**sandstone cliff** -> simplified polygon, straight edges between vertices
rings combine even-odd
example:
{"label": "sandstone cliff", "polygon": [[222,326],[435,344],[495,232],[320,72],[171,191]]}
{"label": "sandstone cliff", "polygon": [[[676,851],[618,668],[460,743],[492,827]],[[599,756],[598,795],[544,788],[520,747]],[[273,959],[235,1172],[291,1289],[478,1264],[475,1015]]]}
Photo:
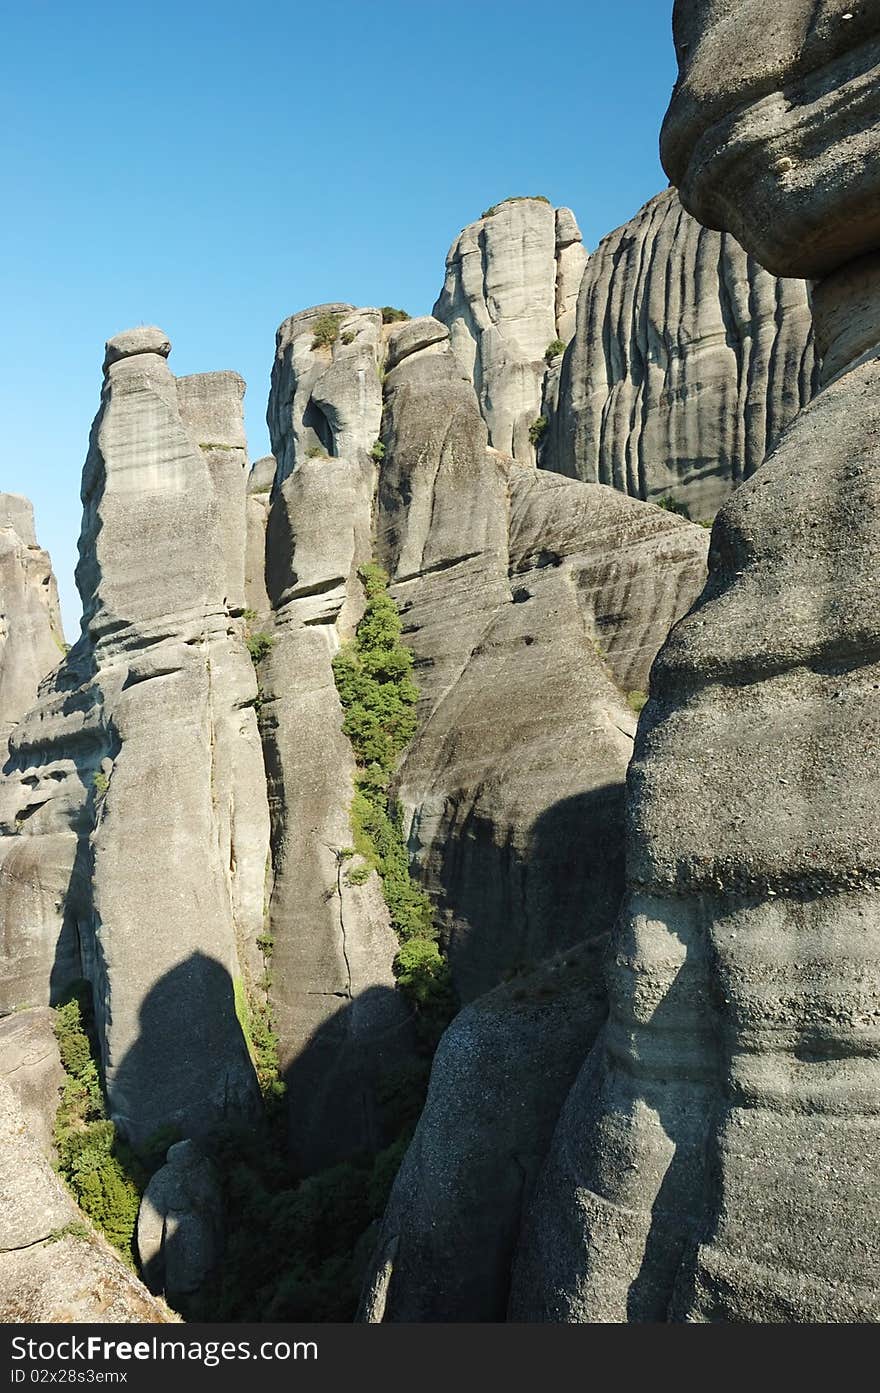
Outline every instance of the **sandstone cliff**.
{"label": "sandstone cliff", "polygon": [[683,209],[673,188],[651,200],[632,220],[606,237],[591,256],[579,290],[576,329],[556,381],[545,388],[548,425],[539,459],[543,466],[580,479],[605,483],[642,499],[674,498],[696,520],[711,519],[736,485],[753,474],[791,420],[815,390],[817,378],[806,283],[769,275],[728,233],[709,231]]}

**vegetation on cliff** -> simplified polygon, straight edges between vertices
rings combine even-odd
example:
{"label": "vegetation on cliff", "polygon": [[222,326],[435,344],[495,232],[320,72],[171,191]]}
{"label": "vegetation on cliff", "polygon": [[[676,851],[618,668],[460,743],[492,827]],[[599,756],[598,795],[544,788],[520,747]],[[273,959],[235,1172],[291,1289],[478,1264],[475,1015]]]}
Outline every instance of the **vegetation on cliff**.
{"label": "vegetation on cliff", "polygon": [[90,990],[86,983],[79,983],[55,1012],[54,1029],[66,1077],[55,1122],[54,1135],[58,1170],[80,1207],[129,1263],[133,1263],[133,1240],[141,1194],[147,1180],[147,1172],[117,1135],[114,1123],[107,1118],[104,1097],[97,1063]]}
{"label": "vegetation on cliff", "polygon": [[358,883],[364,868],[378,872],[393,927],[402,945],[393,964],[398,983],[414,1010],[420,1041],[431,1053],[454,1012],[454,998],[448,966],[441,953],[431,900],[411,877],[401,809],[389,788],[400,754],[415,732],[418,689],[412,678],[413,654],[401,641],[402,621],[388,590],[388,576],[379,565],[369,564],[359,570],[367,603],[353,641],[342,648],[333,661],[333,671],[344,715],[343,730],[351,742],[358,768],[351,811],[354,852],[362,861],[347,874],[351,883]]}

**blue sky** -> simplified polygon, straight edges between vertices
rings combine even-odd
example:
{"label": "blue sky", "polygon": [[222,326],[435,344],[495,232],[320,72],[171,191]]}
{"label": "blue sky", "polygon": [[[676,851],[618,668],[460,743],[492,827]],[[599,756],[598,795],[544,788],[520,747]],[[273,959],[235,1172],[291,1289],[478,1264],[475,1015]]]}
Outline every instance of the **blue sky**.
{"label": "blue sky", "polygon": [[252,459],[268,451],[265,406],[277,324],[296,309],[327,300],[401,305],[414,314],[429,312],[442,284],[445,252],[461,227],[506,195],[540,193],[575,210],[589,248],[667,183],[656,155],[659,127],[674,77],[669,0],[558,0],[550,6],[522,0],[327,0],[314,4],[186,0],[104,4],[101,0],[0,0],[0,183],[4,212],[0,225],[0,377],[4,425],[0,489],[27,493],[35,503],[39,539],[53,553],[69,639],[78,633],[79,605],[72,581],[80,519],[79,480],[92,418],[97,408],[104,340],[134,323],[157,323],[170,335],[176,374],[233,367],[248,381],[247,422]]}

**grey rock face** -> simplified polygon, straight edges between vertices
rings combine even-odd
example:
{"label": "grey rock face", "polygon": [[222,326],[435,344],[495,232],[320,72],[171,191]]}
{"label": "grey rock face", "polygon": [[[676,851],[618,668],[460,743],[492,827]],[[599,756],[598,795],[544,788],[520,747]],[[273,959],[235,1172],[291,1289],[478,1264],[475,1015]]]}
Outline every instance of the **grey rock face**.
{"label": "grey rock face", "polygon": [[712,0],[677,0],[673,19],[680,74],[662,130],[661,151],[664,164],[689,210],[705,224],[730,230],[765,267],[777,274],[818,278],[880,245],[880,182],[877,177],[880,136],[877,120],[877,89],[880,60],[880,13],[874,4],[852,4],[847,0],[787,0],[775,6],[771,24],[759,0],[744,0],[733,10]]}
{"label": "grey rock face", "polygon": [[48,554],[36,545],[32,505],[25,497],[0,492],[0,753],[5,754],[5,744],[11,730],[35,699],[39,683],[60,661],[65,651],[56,584]]}
{"label": "grey rock face", "polygon": [[[268,417],[277,471],[267,533],[267,589],[272,612],[274,646],[261,668],[263,700],[261,716],[272,819],[273,879],[269,917],[275,939],[272,994],[288,1091],[291,1149],[296,1164],[306,1171],[385,1144],[377,1092],[379,1081],[409,1050],[408,1012],[394,986],[392,962],[398,946],[375,874],[362,887],[348,884],[340,854],[352,841],[349,814],[355,769],[331,668],[332,658],[362,613],[363,596],[356,568],[372,558],[371,517],[375,467],[369,452],[380,431],[382,400],[379,365],[382,328],[380,311],[333,305],[295,315],[279,329]],[[332,347],[313,346],[315,322],[328,313],[340,316],[339,336]]]}
{"label": "grey rock face", "polygon": [[29,1131],[17,1099],[7,1081],[0,1078],[0,1320],[7,1323],[167,1322],[175,1319],[163,1304],[156,1301],[106,1242],[89,1225],[52,1170],[42,1150]]}
{"label": "grey rock face", "polygon": [[669,627],[689,605],[703,583],[706,533],[668,513],[624,498],[611,489],[580,484],[521,465],[485,448],[485,431],[469,384],[449,351],[444,355],[410,355],[388,374],[376,519],[378,556],[390,573],[421,691],[419,730],[404,758],[396,784],[405,813],[413,864],[440,909],[456,986],[466,1001],[497,984],[506,969],[532,962],[611,926],[622,888],[622,794],[635,719],[625,694],[646,689],[650,664]]}
{"label": "grey rock face", "polygon": [[754,472],[818,384],[807,291],[803,281],[773,278],[729,234],[708,231],[683,209],[673,188],[652,199],[632,220],[605,238],[590,258],[580,286],[576,329],[557,382],[546,382],[544,413],[550,422],[541,451],[541,466],[587,481],[606,483],[635,497],[655,500],[669,495],[687,507],[693,520],[711,519],[735,486]]}
{"label": "grey rock face", "polygon": [[476,390],[480,409],[488,427],[490,445],[526,463],[534,463],[535,451],[528,432],[539,414],[548,347],[557,339],[567,341],[574,329],[574,307],[586,257],[576,220],[569,209],[556,209],[537,197],[508,199],[462,231],[447,256],[445,285],[432,314],[449,327],[452,351]]}
{"label": "grey rock face", "polygon": [[365,1284],[360,1319],[368,1321],[502,1321],[506,1315],[511,1267],[520,1221],[566,1094],[604,1019],[606,1009],[600,962],[606,939],[578,946],[530,975],[502,985],[462,1010],[445,1034],[435,1057],[428,1097],[414,1138],[393,1187]]}
{"label": "grey rock face", "polygon": [[73,977],[84,975],[92,982],[111,1114],[136,1146],[166,1125],[197,1135],[227,1115],[248,1116],[257,1106],[256,1083],[234,1006],[235,982],[248,976],[261,923],[269,820],[255,711],[256,682],[244,643],[245,457],[241,418],[243,383],[234,373],[176,382],[166,365],[167,341],[159,331],[134,331],[110,342],[102,401],[83,475],[84,514],[77,579],[84,605],[83,635],[14,734],[0,798],[3,819],[0,858],[8,1005],[50,999]]}
{"label": "grey rock face", "polygon": [[[627,894],[612,945],[609,1021],[568,1099],[537,1193],[520,1257],[511,1310],[516,1319],[855,1322],[880,1320],[875,1254],[880,1241],[877,1036],[880,990],[876,937],[878,646],[872,581],[880,548],[877,519],[880,352],[880,262],[876,255],[846,262],[816,289],[816,337],[833,372],[757,473],[725,504],[714,525],[708,586],[658,657],[629,775]],[[774,269],[801,273],[857,246],[858,230],[842,231],[838,242],[815,230],[833,206],[832,228],[849,229],[851,185],[842,165],[864,146],[863,107],[847,76],[864,57],[866,11],[860,11],[847,64],[833,43],[826,69],[828,120],[809,102],[812,62],[804,24],[826,36],[840,9],[792,2],[744,48],[739,18],[707,4],[681,3],[683,86],[669,117],[676,146],[673,166],[693,207],[734,200],[741,214],[729,221],[763,257],[770,213],[776,219]],[[779,120],[790,112],[793,156],[811,163],[797,174],[802,207],[779,165]],[[699,56],[716,56],[717,103],[708,87],[694,107],[686,106],[690,66],[708,82]],[[792,39],[806,81],[804,107],[790,104],[791,49],[779,39]],[[741,163],[731,167],[724,132],[753,136]]]}
{"label": "grey rock face", "polygon": [[0,1020],[0,1075],[6,1079],[16,1098],[26,1125],[46,1156],[53,1153],[53,1133],[60,1092],[65,1076],[53,1027],[54,1013],[44,1006],[22,1010]]}
{"label": "grey rock face", "polygon": [[169,1148],[166,1163],[151,1177],[143,1196],[138,1216],[137,1249],[145,1282],[152,1291],[180,1296],[197,1291],[218,1261],[222,1248],[222,1196],[215,1168],[191,1140],[177,1143]]}

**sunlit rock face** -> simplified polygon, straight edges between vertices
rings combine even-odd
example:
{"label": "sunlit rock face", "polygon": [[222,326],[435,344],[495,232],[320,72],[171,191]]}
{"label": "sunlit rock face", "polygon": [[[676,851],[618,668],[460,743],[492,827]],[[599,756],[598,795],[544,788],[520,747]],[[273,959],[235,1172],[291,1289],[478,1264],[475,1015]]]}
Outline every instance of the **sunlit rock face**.
{"label": "sunlit rock face", "polygon": [[816,278],[880,245],[880,124],[876,118],[880,77],[880,10],[875,4],[838,0],[785,0],[770,7],[757,0],[677,0],[673,26],[680,74],[662,130],[662,160],[686,207],[707,226],[728,229],[769,270],[778,275]]}
{"label": "sunlit rock face", "polygon": [[875,7],[789,3],[774,7],[683,1],[675,11],[682,75],[665,129],[664,157],[690,211],[730,230],[777,275],[822,275],[814,295],[817,346],[824,357],[824,387],[786,431],[765,463],[732,497],[714,522],[707,589],[658,655],[628,777],[627,893],[611,944],[608,1023],[569,1095],[520,1250],[511,1310],[516,1319],[858,1322],[880,1319],[876,1257],[880,1236],[880,919],[880,792],[875,755],[880,732],[880,642],[873,582],[880,562],[880,317],[876,72],[871,69],[880,23]]}
{"label": "sunlit rock face", "polygon": [[256,966],[254,942],[262,927],[269,815],[255,713],[256,681],[243,637],[246,455],[242,421],[243,381],[231,372],[175,380],[166,361],[171,346],[160,329],[140,327],[108,343],[101,406],[93,427],[82,483],[83,517],[77,578],[84,610],[82,636],[13,733],[0,790],[0,913],[3,1008],[54,1000],[72,979],[85,975],[92,984],[110,1111],[124,1134],[138,1145],[164,1126],[197,1135],[224,1119],[250,1117],[257,1106],[256,1083],[235,1006],[245,978]]}
{"label": "sunlit rock face", "polygon": [[608,484],[635,497],[684,505],[693,520],[710,521],[735,488],[753,473],[818,385],[807,284],[801,280],[771,276],[729,234],[704,228],[682,206],[675,189],[668,188],[647,203],[632,219],[605,237],[589,258],[578,295],[576,332],[557,371],[556,399],[545,404],[548,425],[538,454],[541,467],[588,481]]}
{"label": "sunlit rock face", "polygon": [[35,699],[39,683],[60,661],[65,651],[56,584],[48,554],[37,545],[32,506],[28,499],[16,494],[0,493],[0,754],[4,753],[5,742],[13,727]]}
{"label": "sunlit rock face", "polygon": [[525,197],[503,200],[463,230],[448,252],[444,286],[432,313],[449,328],[451,349],[474,387],[489,434],[489,445],[525,463],[535,463],[534,424],[539,417],[549,362],[569,341],[574,331],[578,290],[587,258],[577,221],[569,208],[553,208],[546,199]]}

